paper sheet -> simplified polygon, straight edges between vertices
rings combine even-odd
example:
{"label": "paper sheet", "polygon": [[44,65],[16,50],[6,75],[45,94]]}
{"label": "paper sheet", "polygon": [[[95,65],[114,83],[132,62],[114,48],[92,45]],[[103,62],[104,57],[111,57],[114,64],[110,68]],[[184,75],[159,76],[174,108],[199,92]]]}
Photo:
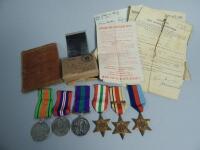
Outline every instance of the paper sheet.
{"label": "paper sheet", "polygon": [[125,8],[123,9],[111,11],[96,15],[94,18],[95,18],[95,21],[97,25],[99,24],[112,23],[123,22],[127,22],[128,12],[128,8]]}
{"label": "paper sheet", "polygon": [[[166,14],[168,18],[172,18],[184,21],[186,20],[186,16],[185,13],[180,12],[176,11],[170,11],[166,10],[154,9],[155,10],[158,12],[160,12]],[[140,5],[131,5],[133,6],[129,6],[129,10],[128,21],[135,21],[138,15],[142,8],[147,8],[146,6]],[[153,10],[152,7],[151,9]]]}
{"label": "paper sheet", "polygon": [[[103,13],[99,14],[94,17],[96,25],[110,23],[120,23],[127,22],[128,20],[128,8],[124,8],[122,9],[111,11],[110,11]],[[96,48],[93,53],[98,60],[97,49],[98,48]]]}
{"label": "paper sheet", "polygon": [[164,20],[166,16],[165,13],[161,12],[158,12],[157,10],[145,7],[143,7],[136,19],[137,26],[138,46],[141,58],[143,64],[144,76],[144,82],[142,83],[142,87],[144,91],[148,91],[149,81],[150,73],[151,71],[152,61],[155,54],[155,47],[159,37],[160,33],[162,29],[163,21]]}
{"label": "paper sheet", "polygon": [[136,84],[140,83],[143,79],[143,75],[142,68],[140,60],[140,58],[137,47],[136,28],[135,23],[131,23],[125,22],[127,23],[111,23],[107,24],[97,25],[97,35],[98,55],[99,65],[100,77],[103,81],[108,82],[122,84]]}
{"label": "paper sheet", "polygon": [[[191,26],[184,22],[185,16],[183,13],[168,11],[153,9],[139,5],[130,7],[129,21],[136,21],[137,25],[138,43],[140,53],[144,69],[144,81],[142,85],[144,91],[149,91],[153,93],[173,99],[177,99],[180,91],[180,88],[183,82],[183,79],[187,79],[190,78],[188,68],[186,62],[186,57],[187,43],[191,30]],[[167,20],[166,24],[163,23],[166,18]],[[164,30],[164,32],[161,31]]]}
{"label": "paper sheet", "polygon": [[[186,17],[185,13],[180,12],[176,11],[172,11],[164,10],[154,9],[161,12],[163,12],[167,15],[168,19],[169,17],[180,20],[181,21],[186,21]],[[135,21],[138,15],[142,8],[143,7],[145,6],[142,5],[131,5],[133,6],[129,6],[129,12],[130,12],[128,16],[128,21]],[[187,62],[186,61],[185,69],[185,73],[183,77],[184,80],[191,80],[191,76],[189,70]]]}
{"label": "paper sheet", "polygon": [[178,99],[179,94],[183,83],[183,77],[185,73],[185,69],[186,53],[188,40],[192,29],[191,25],[181,21],[177,21],[177,19],[169,18],[167,18],[166,22],[160,37],[156,48],[155,55],[152,66],[152,70],[150,78],[149,87],[149,92],[150,92],[173,99]]}
{"label": "paper sheet", "polygon": [[185,62],[185,69],[184,73],[183,80],[191,80],[191,75],[189,71],[188,62]]}

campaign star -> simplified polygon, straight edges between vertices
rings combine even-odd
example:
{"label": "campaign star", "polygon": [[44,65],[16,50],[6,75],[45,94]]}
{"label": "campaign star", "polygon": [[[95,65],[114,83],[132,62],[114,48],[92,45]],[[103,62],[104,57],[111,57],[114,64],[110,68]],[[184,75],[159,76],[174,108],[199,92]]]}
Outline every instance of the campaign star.
{"label": "campaign star", "polygon": [[100,113],[99,118],[99,119],[95,121],[93,121],[96,126],[93,132],[100,132],[103,137],[104,137],[105,133],[107,130],[111,130],[111,129],[108,125],[108,124],[110,120],[111,119],[103,119],[102,115]]}
{"label": "campaign star", "polygon": [[128,128],[128,126],[130,122],[128,121],[123,121],[121,117],[122,116],[119,116],[118,121],[119,122],[112,122],[115,127],[114,132],[113,130],[113,134],[120,134],[121,138],[123,139],[126,133],[131,133],[131,132]]}
{"label": "campaign star", "polygon": [[135,127],[134,125],[133,130],[137,128],[138,128],[142,136],[144,135],[146,129],[147,130],[151,131],[151,129],[148,125],[148,121],[150,121],[150,119],[144,119],[141,113],[140,112],[137,119],[133,119],[134,123],[135,121]]}

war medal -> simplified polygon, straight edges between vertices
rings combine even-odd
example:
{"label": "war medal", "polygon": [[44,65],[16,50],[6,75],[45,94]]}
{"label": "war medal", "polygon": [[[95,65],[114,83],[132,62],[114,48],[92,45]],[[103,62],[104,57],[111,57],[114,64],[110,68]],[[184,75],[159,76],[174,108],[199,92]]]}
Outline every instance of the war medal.
{"label": "war medal", "polygon": [[94,85],[94,97],[92,103],[93,107],[95,110],[95,111],[99,113],[99,119],[95,121],[93,121],[96,126],[93,132],[100,132],[103,137],[104,137],[105,133],[107,130],[111,130],[111,129],[108,125],[108,124],[110,120],[111,119],[103,119],[102,114],[105,110],[106,111],[108,105],[109,99],[109,87],[105,85]]}
{"label": "war medal", "polygon": [[90,86],[76,86],[75,89],[75,98],[73,108],[73,113],[79,113],[79,116],[74,120],[73,121],[71,127],[73,133],[78,136],[82,136],[86,135],[90,128],[90,124],[89,124],[88,120],[81,116],[80,113],[89,113],[90,109],[89,105],[90,95]]}
{"label": "war medal", "polygon": [[115,127],[114,132],[113,130],[113,134],[120,134],[121,138],[123,139],[126,133],[131,133],[131,132],[128,128],[128,126],[130,122],[128,121],[123,121],[122,117],[121,116],[125,111],[126,109],[126,102],[124,98],[123,91],[123,87],[120,87],[116,86],[114,87],[110,87],[110,95],[111,107],[115,113],[117,113],[119,116],[118,121],[116,122],[112,122]]}
{"label": "war medal", "polygon": [[36,141],[44,141],[48,136],[50,132],[50,129],[47,123],[43,121],[47,118],[50,118],[52,114],[53,101],[52,94],[52,89],[42,89],[38,91],[38,101],[36,105],[35,110],[34,118],[36,119],[40,119],[40,121],[33,125],[32,129],[31,130],[31,135],[33,140]]}
{"label": "war medal", "polygon": [[53,133],[58,136],[63,136],[67,134],[70,129],[70,121],[65,117],[64,116],[68,115],[71,111],[72,92],[73,91],[57,91],[57,98],[56,103],[53,110],[53,114],[54,116],[58,116],[54,121],[51,126],[52,130]]}
{"label": "war medal", "polygon": [[127,87],[129,95],[130,101],[131,106],[137,111],[139,112],[138,118],[137,119],[133,119],[134,123],[135,121],[135,127],[134,125],[133,130],[137,128],[138,128],[142,136],[143,136],[146,130],[151,130],[151,129],[148,125],[148,121],[149,123],[150,119],[144,119],[141,113],[143,112],[143,109],[145,104],[145,100],[144,95],[142,89],[140,85],[128,85]]}

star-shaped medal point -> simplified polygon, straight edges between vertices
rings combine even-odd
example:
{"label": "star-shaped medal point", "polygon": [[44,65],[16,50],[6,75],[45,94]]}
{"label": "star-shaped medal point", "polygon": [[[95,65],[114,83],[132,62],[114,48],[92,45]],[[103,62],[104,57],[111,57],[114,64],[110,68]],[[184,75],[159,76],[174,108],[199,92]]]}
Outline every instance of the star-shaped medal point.
{"label": "star-shaped medal point", "polygon": [[120,134],[121,138],[123,139],[126,133],[131,133],[131,132],[128,128],[128,126],[130,122],[128,121],[123,121],[121,117],[122,116],[119,116],[118,121],[119,122],[112,122],[115,127],[114,132],[113,130],[113,134]]}
{"label": "star-shaped medal point", "polygon": [[99,118],[99,119],[95,121],[93,121],[96,126],[93,132],[100,132],[103,137],[104,137],[106,131],[111,130],[111,129],[108,125],[108,124],[110,120],[111,119],[103,119],[102,115],[100,113]]}
{"label": "star-shaped medal point", "polygon": [[142,136],[144,135],[146,129],[147,130],[151,131],[151,129],[148,124],[148,121],[149,123],[150,119],[144,119],[141,113],[140,112],[137,119],[132,118],[134,119],[133,120],[135,123],[135,127],[134,125],[133,130],[137,128],[138,128]]}

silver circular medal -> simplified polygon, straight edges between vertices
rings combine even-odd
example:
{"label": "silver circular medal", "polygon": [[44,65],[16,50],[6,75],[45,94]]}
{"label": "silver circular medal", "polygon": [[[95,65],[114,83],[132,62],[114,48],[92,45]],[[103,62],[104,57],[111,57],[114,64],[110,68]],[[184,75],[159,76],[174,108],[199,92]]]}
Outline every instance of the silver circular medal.
{"label": "silver circular medal", "polygon": [[36,122],[38,123],[34,124],[31,130],[31,134],[32,138],[34,141],[39,141],[37,142],[41,141],[45,141],[43,140],[47,139],[48,136],[50,132],[50,129],[47,123],[43,122]]}
{"label": "silver circular medal", "polygon": [[70,122],[67,118],[63,117],[58,117],[60,118],[56,118],[52,124],[51,126],[52,130],[53,133],[58,136],[63,136],[67,134],[70,129]]}
{"label": "silver circular medal", "polygon": [[80,116],[78,117],[74,120],[73,120],[71,128],[74,134],[78,136],[82,136],[86,135],[90,128],[90,124],[89,124],[88,120]]}

